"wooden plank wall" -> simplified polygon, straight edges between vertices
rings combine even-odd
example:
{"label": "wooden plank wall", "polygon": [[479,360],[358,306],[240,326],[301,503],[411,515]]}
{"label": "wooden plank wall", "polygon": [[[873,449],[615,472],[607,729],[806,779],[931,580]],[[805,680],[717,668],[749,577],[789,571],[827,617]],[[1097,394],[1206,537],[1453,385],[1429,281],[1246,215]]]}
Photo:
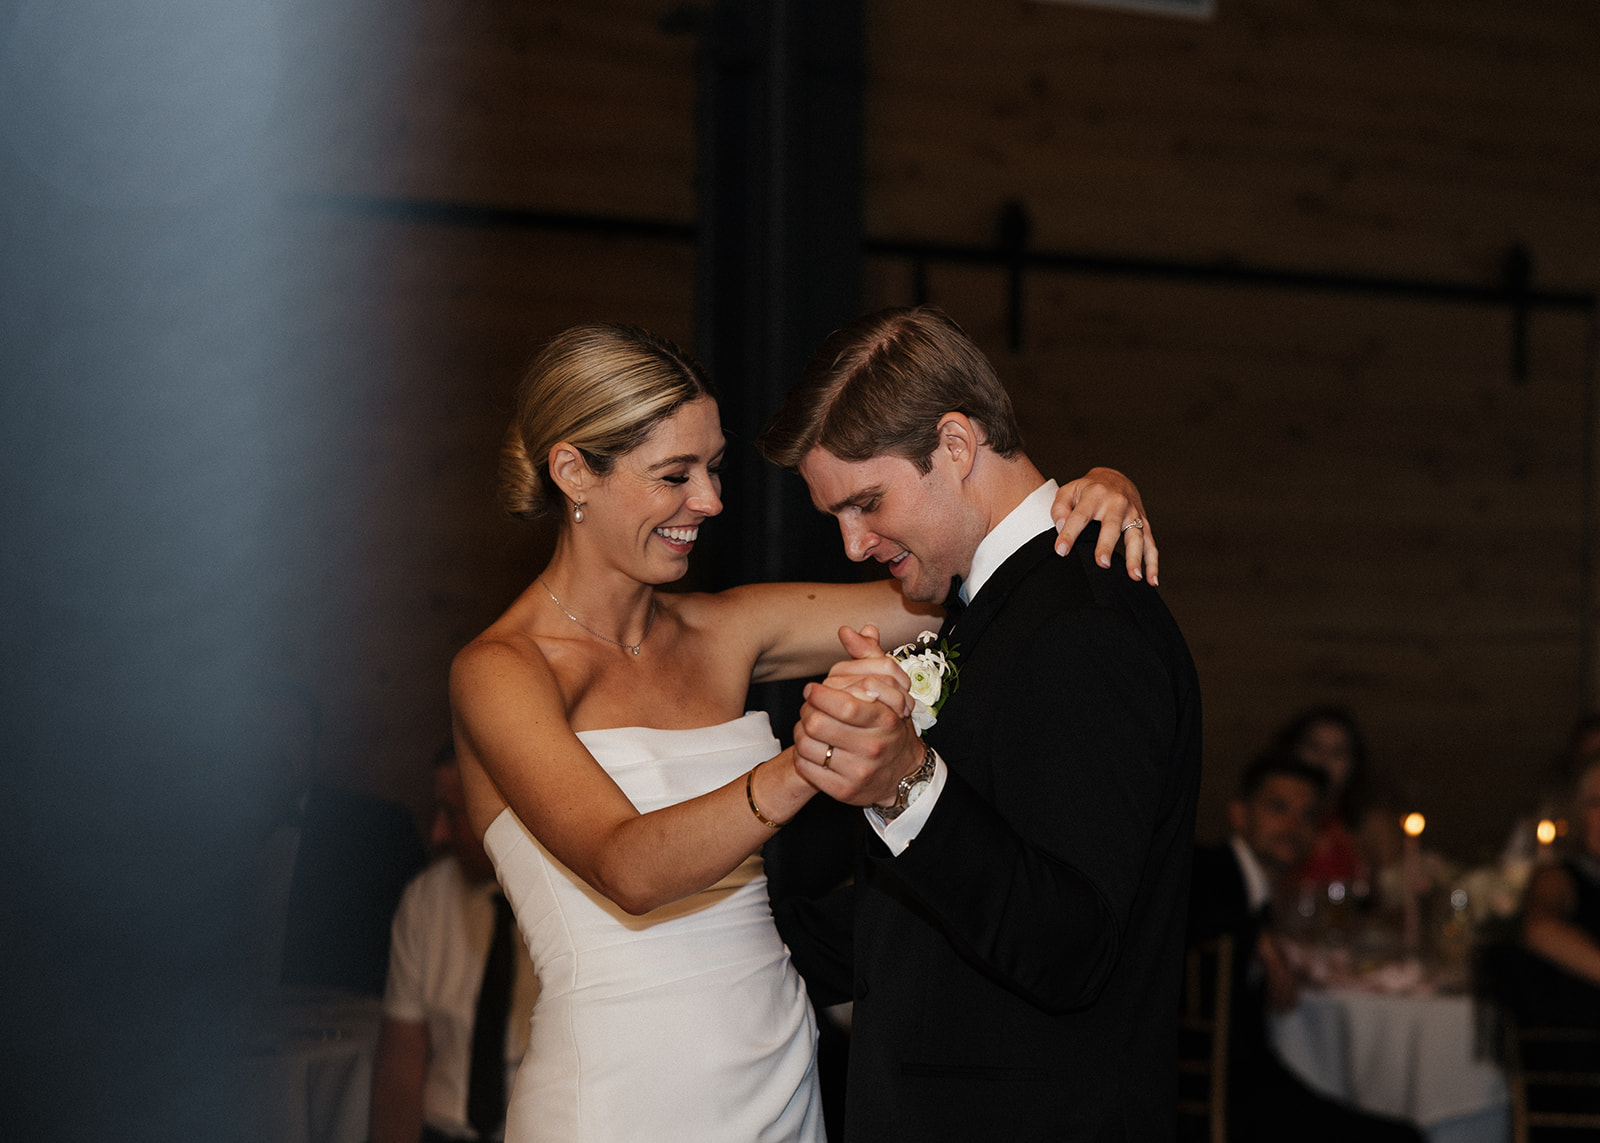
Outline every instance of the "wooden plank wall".
{"label": "wooden plank wall", "polygon": [[[1006,346],[1005,280],[997,270],[932,264],[925,285],[988,349],[1015,390],[1035,456],[1057,474],[1102,461],[1130,470],[1144,487],[1164,554],[1164,591],[1190,636],[1206,689],[1208,766],[1202,831],[1215,832],[1237,769],[1279,720],[1305,702],[1346,701],[1367,722],[1378,768],[1435,821],[1437,842],[1463,855],[1495,844],[1580,707],[1585,354],[1592,331],[1586,315],[1534,314],[1526,382],[1509,376],[1510,319],[1504,310],[1419,300],[1052,273],[1029,276],[1021,351]],[[944,0],[877,0],[869,5],[866,226],[873,238],[989,244],[1001,202],[1025,202],[1038,249],[1478,283],[1493,282],[1510,243],[1526,243],[1539,285],[1593,291],[1600,282],[1600,9],[1585,1],[1220,0],[1214,21],[1192,22],[1023,0],[979,6]],[[338,592],[347,639],[334,649],[307,636],[296,666],[326,698],[322,767],[335,780],[423,800],[426,758],[444,727],[443,672],[451,653],[531,575],[541,546],[496,517],[486,491],[515,369],[536,339],[586,317],[628,318],[689,341],[693,322],[693,249],[671,241],[397,221],[321,209],[306,220],[343,267],[332,288],[362,300],[349,328],[375,345],[348,383],[372,430],[361,442],[367,479],[344,513],[370,563],[358,589]],[[481,0],[402,5],[342,1],[296,7],[296,54],[311,77],[287,98],[285,120],[318,148],[297,181],[300,190],[690,223],[694,207],[693,40],[660,31],[664,3]],[[865,267],[869,304],[909,302],[917,289],[906,261],[876,256]]]}
{"label": "wooden plank wall", "polygon": [[337,308],[336,334],[321,356],[328,383],[350,393],[344,469],[353,474],[325,515],[345,557],[331,568],[288,654],[288,673],[319,696],[322,718],[315,765],[327,781],[404,800],[422,814],[432,793],[427,762],[449,731],[445,681],[450,657],[525,587],[548,553],[549,531],[506,518],[495,501],[495,465],[518,374],[541,339],[582,320],[629,320],[689,344],[693,334],[694,249],[690,242],[406,217],[406,206],[436,204],[692,223],[694,41],[659,31],[660,4],[459,2],[402,4],[341,0],[296,6],[289,28],[299,82],[286,91],[283,118],[287,149],[308,159],[289,178],[302,206],[303,245],[320,253],[304,305]]}
{"label": "wooden plank wall", "polygon": [[[1368,726],[1378,771],[1434,821],[1436,841],[1462,854],[1498,842],[1580,705],[1583,399],[1589,319],[1563,314],[1532,319],[1530,376],[1519,386],[1509,376],[1510,317],[1504,310],[1406,299],[1042,274],[1028,280],[1023,352],[1006,351],[1003,283],[997,273],[934,267],[927,290],[977,331],[1018,392],[1033,445],[1061,473],[1104,458],[1142,479],[1166,555],[1165,594],[1191,636],[1207,701],[1207,781],[1201,828],[1216,831],[1233,777],[1281,719],[1308,703],[1348,703]],[[1595,288],[1600,222],[1600,13],[1585,4],[1221,2],[1214,22],[1166,20],[1049,4],[877,4],[872,10],[868,234],[989,243],[1002,200],[1024,201],[1043,249],[1470,283],[1493,282],[1510,243],[1527,243],[1541,284]],[[877,265],[875,302],[909,299],[904,267]]]}

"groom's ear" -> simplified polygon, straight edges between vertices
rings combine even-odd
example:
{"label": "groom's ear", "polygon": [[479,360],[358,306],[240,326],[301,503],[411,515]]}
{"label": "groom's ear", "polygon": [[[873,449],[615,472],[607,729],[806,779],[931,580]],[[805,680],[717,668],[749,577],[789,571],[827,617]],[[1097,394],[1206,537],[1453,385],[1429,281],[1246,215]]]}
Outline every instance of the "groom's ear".
{"label": "groom's ear", "polygon": [[969,475],[976,459],[978,449],[982,442],[975,425],[966,415],[958,412],[950,412],[943,415],[938,424],[936,453],[945,456],[955,467],[957,477],[963,480]]}

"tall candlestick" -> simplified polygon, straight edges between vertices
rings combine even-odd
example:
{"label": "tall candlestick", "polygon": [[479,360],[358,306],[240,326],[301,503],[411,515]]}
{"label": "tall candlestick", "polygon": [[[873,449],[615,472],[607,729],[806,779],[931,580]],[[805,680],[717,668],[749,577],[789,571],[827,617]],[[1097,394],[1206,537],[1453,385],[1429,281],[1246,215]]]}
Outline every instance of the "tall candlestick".
{"label": "tall candlestick", "polygon": [[1417,894],[1421,873],[1420,836],[1426,824],[1423,814],[1414,812],[1407,815],[1403,823],[1404,834],[1402,871],[1403,883],[1402,903],[1403,907],[1403,941],[1406,951],[1414,953],[1420,948],[1420,924]]}

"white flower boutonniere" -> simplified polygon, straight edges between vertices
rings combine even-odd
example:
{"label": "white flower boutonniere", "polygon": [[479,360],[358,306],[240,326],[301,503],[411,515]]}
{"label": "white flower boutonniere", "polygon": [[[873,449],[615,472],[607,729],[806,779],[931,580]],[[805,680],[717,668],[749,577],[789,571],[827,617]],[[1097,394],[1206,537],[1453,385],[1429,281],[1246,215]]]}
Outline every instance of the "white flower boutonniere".
{"label": "white flower boutonniere", "polygon": [[923,631],[915,642],[903,645],[890,652],[890,656],[909,675],[911,696],[916,704],[911,717],[918,736],[937,722],[937,714],[958,685],[958,671],[952,661],[959,653],[942,641],[935,649],[936,632]]}

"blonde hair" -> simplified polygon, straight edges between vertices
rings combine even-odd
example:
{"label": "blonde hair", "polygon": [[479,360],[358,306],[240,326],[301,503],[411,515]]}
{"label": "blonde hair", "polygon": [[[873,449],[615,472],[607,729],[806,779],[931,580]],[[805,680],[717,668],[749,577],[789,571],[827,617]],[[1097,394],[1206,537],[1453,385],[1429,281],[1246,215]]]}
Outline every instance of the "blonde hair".
{"label": "blonde hair", "polygon": [[644,442],[658,425],[692,400],[717,396],[701,365],[671,341],[630,325],[596,323],[571,327],[544,345],[525,373],[516,393],[513,416],[501,453],[499,485],[503,502],[512,515],[526,519],[564,513],[564,497],[549,473],[548,456],[553,445],[564,440],[575,446],[593,472],[605,477],[619,458]]}

